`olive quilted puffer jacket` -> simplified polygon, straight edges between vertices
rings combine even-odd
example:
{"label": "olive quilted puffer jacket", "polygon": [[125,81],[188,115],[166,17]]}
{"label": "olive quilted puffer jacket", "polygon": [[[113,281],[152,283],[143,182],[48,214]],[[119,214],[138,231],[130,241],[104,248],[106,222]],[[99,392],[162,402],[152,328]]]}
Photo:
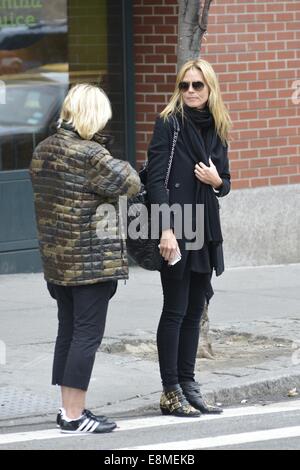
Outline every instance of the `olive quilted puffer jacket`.
{"label": "olive quilted puffer jacket", "polygon": [[[34,194],[39,241],[45,277],[48,282],[66,286],[90,284],[108,280],[126,279],[128,275],[128,264],[124,234],[119,226],[118,197],[122,195],[133,196],[140,190],[140,181],[137,173],[128,162],[113,158],[105,147],[98,142],[82,140],[77,133],[67,129],[59,128],[57,133],[41,142],[35,149],[30,167],[30,171]],[[115,214],[97,209],[100,205],[106,203],[112,204],[115,209]],[[98,237],[100,227],[107,225],[111,228],[104,236]],[[113,223],[112,217],[117,220],[117,224]]]}

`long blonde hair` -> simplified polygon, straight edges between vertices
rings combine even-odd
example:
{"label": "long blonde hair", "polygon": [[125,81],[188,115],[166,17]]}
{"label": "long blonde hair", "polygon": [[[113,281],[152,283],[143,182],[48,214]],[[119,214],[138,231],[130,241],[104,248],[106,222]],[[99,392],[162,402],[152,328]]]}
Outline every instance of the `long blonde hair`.
{"label": "long blonde hair", "polygon": [[63,103],[60,118],[61,120],[65,120],[68,124],[71,124],[83,139],[90,140],[92,139],[95,133],[104,129],[108,121],[112,116],[111,104],[107,96],[103,90],[94,85],[82,83],[84,84],[78,84],[71,88],[66,97]]}
{"label": "long blonde hair", "polygon": [[183,100],[182,95],[179,89],[179,83],[183,80],[186,73],[191,69],[197,69],[202,72],[205,81],[209,89],[208,106],[214,118],[216,130],[224,145],[229,139],[229,131],[232,125],[230,117],[222,98],[220,88],[217,77],[210,63],[202,59],[198,59],[196,60],[190,60],[183,65],[177,75],[176,82],[176,86],[173,94],[168,104],[160,114],[165,120],[172,114],[179,113],[184,117]]}

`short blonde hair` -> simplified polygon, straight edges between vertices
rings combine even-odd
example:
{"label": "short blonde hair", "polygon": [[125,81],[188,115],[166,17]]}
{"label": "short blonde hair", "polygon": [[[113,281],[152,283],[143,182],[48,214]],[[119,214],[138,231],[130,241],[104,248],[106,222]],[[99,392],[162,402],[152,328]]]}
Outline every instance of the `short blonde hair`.
{"label": "short blonde hair", "polygon": [[223,143],[227,142],[229,138],[229,133],[232,123],[227,109],[223,101],[218,80],[213,68],[210,63],[202,59],[188,60],[181,68],[177,74],[175,90],[168,104],[160,114],[166,120],[171,114],[180,113],[183,117],[184,113],[183,106],[184,104],[182,94],[179,89],[179,83],[183,80],[185,75],[189,70],[194,69],[201,71],[209,90],[209,95],[207,104],[213,116],[217,133],[220,137]]}
{"label": "short blonde hair", "polygon": [[65,121],[74,127],[74,128],[83,139],[91,140],[94,134],[104,129],[108,121],[112,116],[111,104],[107,96],[103,90],[96,86],[82,83],[84,84],[78,84],[70,89],[63,103],[61,112],[60,119]]}

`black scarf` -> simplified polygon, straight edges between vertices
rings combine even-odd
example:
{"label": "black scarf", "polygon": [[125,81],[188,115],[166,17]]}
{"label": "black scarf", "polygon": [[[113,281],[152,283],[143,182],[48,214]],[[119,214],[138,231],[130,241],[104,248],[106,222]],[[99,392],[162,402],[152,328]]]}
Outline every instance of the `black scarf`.
{"label": "black scarf", "polygon": [[[182,138],[184,143],[187,154],[192,158],[195,163],[203,162],[207,166],[209,166],[209,157],[211,158],[217,169],[220,175],[224,167],[224,153],[222,144],[216,132],[213,117],[208,107],[201,110],[184,106],[184,120],[181,129]],[[204,204],[205,242],[208,243],[219,244],[223,241],[220,222],[219,211],[219,206],[217,198],[211,185],[203,183],[197,180],[196,201],[197,204]],[[179,116],[179,122],[182,122]]]}
{"label": "black scarf", "polygon": [[206,129],[212,126],[213,124],[213,117],[207,105],[204,109],[199,109],[188,107],[189,106],[184,106],[184,114],[186,119],[193,122],[195,126],[199,129]]}

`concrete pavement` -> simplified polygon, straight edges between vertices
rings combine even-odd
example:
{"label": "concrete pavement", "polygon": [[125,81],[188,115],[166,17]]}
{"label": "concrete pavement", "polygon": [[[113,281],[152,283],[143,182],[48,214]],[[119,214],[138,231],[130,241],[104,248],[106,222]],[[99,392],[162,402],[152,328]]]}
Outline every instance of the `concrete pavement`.
{"label": "concrete pavement", "polygon": [[[300,264],[290,265],[228,269],[220,278],[214,278],[213,282],[215,293],[209,308],[210,324],[215,360],[197,359],[197,377],[207,398],[225,404],[235,404],[244,400],[248,402],[265,401],[273,397],[286,399],[289,390],[300,387]],[[162,297],[158,273],[149,272],[133,266],[126,284],[120,281],[116,296],[111,300],[105,338],[96,359],[90,387],[88,406],[94,410],[116,416],[159,412],[158,405],[161,387],[155,349],[155,333],[161,310]],[[0,277],[0,425],[14,425],[26,422],[52,421],[60,403],[59,389],[50,385],[52,357],[56,331],[56,305],[47,292],[42,274],[20,274]]]}

